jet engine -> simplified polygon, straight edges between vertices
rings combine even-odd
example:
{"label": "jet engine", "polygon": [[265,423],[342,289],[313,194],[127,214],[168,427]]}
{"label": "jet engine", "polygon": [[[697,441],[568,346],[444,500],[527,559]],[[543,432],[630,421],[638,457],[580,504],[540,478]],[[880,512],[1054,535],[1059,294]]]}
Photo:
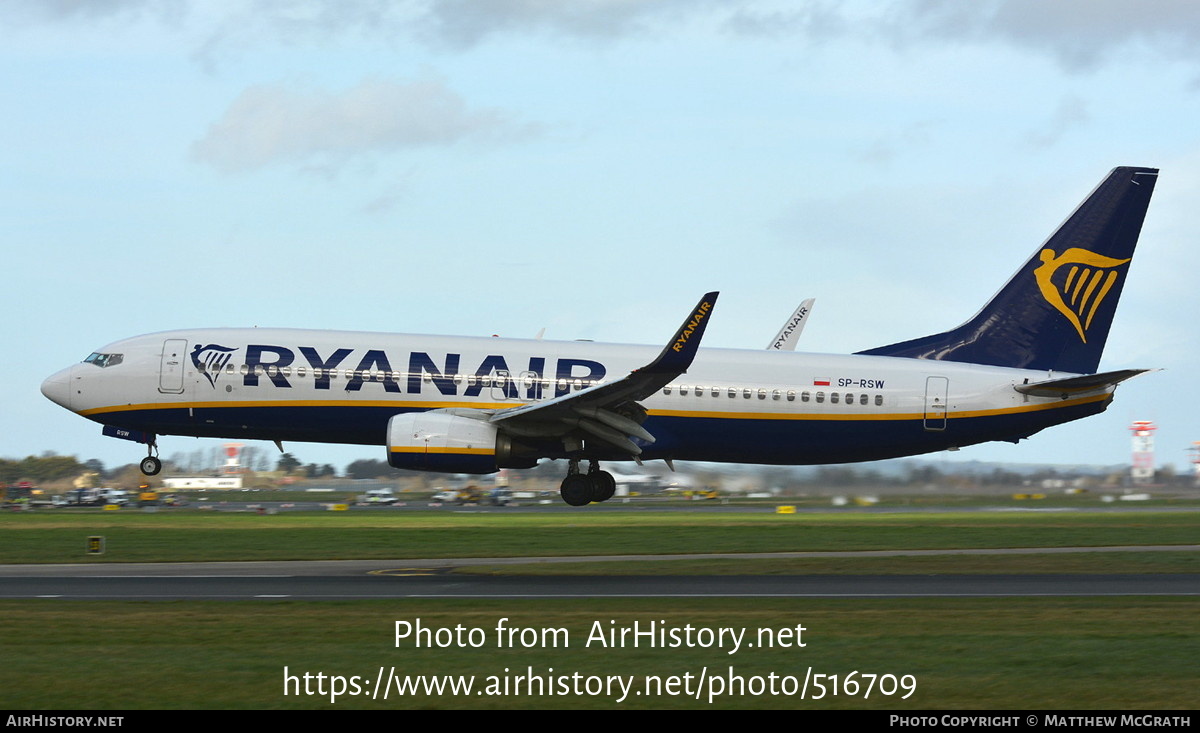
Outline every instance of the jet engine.
{"label": "jet engine", "polygon": [[392,467],[411,470],[482,474],[495,472],[502,468],[528,468],[536,465],[536,456],[517,456],[520,447],[493,424],[481,419],[440,411],[399,414],[391,418],[388,425],[388,462]]}

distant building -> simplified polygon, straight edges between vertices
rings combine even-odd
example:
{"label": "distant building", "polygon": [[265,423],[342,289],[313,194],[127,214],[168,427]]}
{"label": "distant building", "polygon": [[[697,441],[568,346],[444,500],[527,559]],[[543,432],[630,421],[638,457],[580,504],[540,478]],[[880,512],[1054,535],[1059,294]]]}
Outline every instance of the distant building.
{"label": "distant building", "polygon": [[241,475],[216,477],[210,476],[179,476],[162,479],[163,488],[176,490],[191,489],[215,489],[226,490],[243,488],[243,479]]}

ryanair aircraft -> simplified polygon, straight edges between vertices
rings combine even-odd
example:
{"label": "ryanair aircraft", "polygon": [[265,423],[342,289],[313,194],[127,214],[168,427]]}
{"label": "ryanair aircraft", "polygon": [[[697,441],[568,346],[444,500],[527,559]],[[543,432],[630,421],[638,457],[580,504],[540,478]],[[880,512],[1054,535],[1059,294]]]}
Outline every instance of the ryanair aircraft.
{"label": "ryanair aircraft", "polygon": [[703,296],[664,347],[575,342],[278,329],[209,329],[163,332],[115,342],[45,380],[41,391],[54,402],[103,425],[105,434],[147,444],[143,473],[158,474],[157,435],[176,435],[285,441],[305,441],[385,445],[392,467],[473,474],[533,466],[544,457],[569,462],[560,492],[567,503],[578,506],[611,498],[616,482],[599,461],[687,460],[767,464],[828,464],[905,456],[999,440],[1015,442],[1047,427],[1099,413],[1109,405],[1117,384],[1146,370],[1096,371],[1157,177],[1157,169],[1122,167],[1113,171],[976,316],[952,330],[848,355],[805,354],[778,346],[764,350],[699,349],[717,299],[716,291]]}

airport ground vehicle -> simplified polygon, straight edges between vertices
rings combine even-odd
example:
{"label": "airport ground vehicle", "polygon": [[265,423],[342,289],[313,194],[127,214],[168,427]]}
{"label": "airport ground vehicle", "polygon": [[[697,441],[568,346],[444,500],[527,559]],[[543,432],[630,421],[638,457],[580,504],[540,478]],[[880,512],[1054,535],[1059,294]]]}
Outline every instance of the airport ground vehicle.
{"label": "airport ground vehicle", "polygon": [[64,507],[85,506],[103,506],[106,502],[106,498],[98,489],[82,488],[69,490],[60,495],[56,495],[53,500],[54,506]]}
{"label": "airport ground vehicle", "polygon": [[469,504],[476,505],[483,501],[485,495],[483,490],[476,486],[472,485],[467,485],[457,491],[455,502],[460,505],[465,505]]}
{"label": "airport ground vehicle", "polygon": [[356,503],[370,505],[391,505],[396,503],[399,499],[391,488],[380,488],[378,489],[371,489],[358,496]]}
{"label": "airport ground vehicle", "polygon": [[18,509],[30,507],[34,500],[36,489],[30,482],[23,481],[11,486],[6,486],[0,485],[0,505],[9,508],[14,508]]}
{"label": "airport ground vehicle", "polygon": [[494,506],[507,506],[512,503],[512,491],[505,487],[496,487],[489,492],[488,499],[489,503]]}
{"label": "airport ground vehicle", "polygon": [[137,496],[138,507],[158,506],[160,503],[160,498],[159,493],[146,484],[142,484],[139,488],[138,498]]}

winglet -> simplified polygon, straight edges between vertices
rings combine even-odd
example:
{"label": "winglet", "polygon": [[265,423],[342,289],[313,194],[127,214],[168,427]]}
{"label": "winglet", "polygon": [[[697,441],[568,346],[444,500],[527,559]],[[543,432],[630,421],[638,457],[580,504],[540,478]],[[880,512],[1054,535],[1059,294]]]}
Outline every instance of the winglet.
{"label": "winglet", "polygon": [[686,372],[693,360],[716,302],[718,292],[714,291],[703,296],[677,331],[672,339],[655,360],[639,371],[647,373],[671,372],[675,374]]}
{"label": "winglet", "polygon": [[785,323],[776,336],[767,346],[767,350],[790,351],[795,351],[797,341],[805,326],[816,298],[808,298],[803,301]]}

